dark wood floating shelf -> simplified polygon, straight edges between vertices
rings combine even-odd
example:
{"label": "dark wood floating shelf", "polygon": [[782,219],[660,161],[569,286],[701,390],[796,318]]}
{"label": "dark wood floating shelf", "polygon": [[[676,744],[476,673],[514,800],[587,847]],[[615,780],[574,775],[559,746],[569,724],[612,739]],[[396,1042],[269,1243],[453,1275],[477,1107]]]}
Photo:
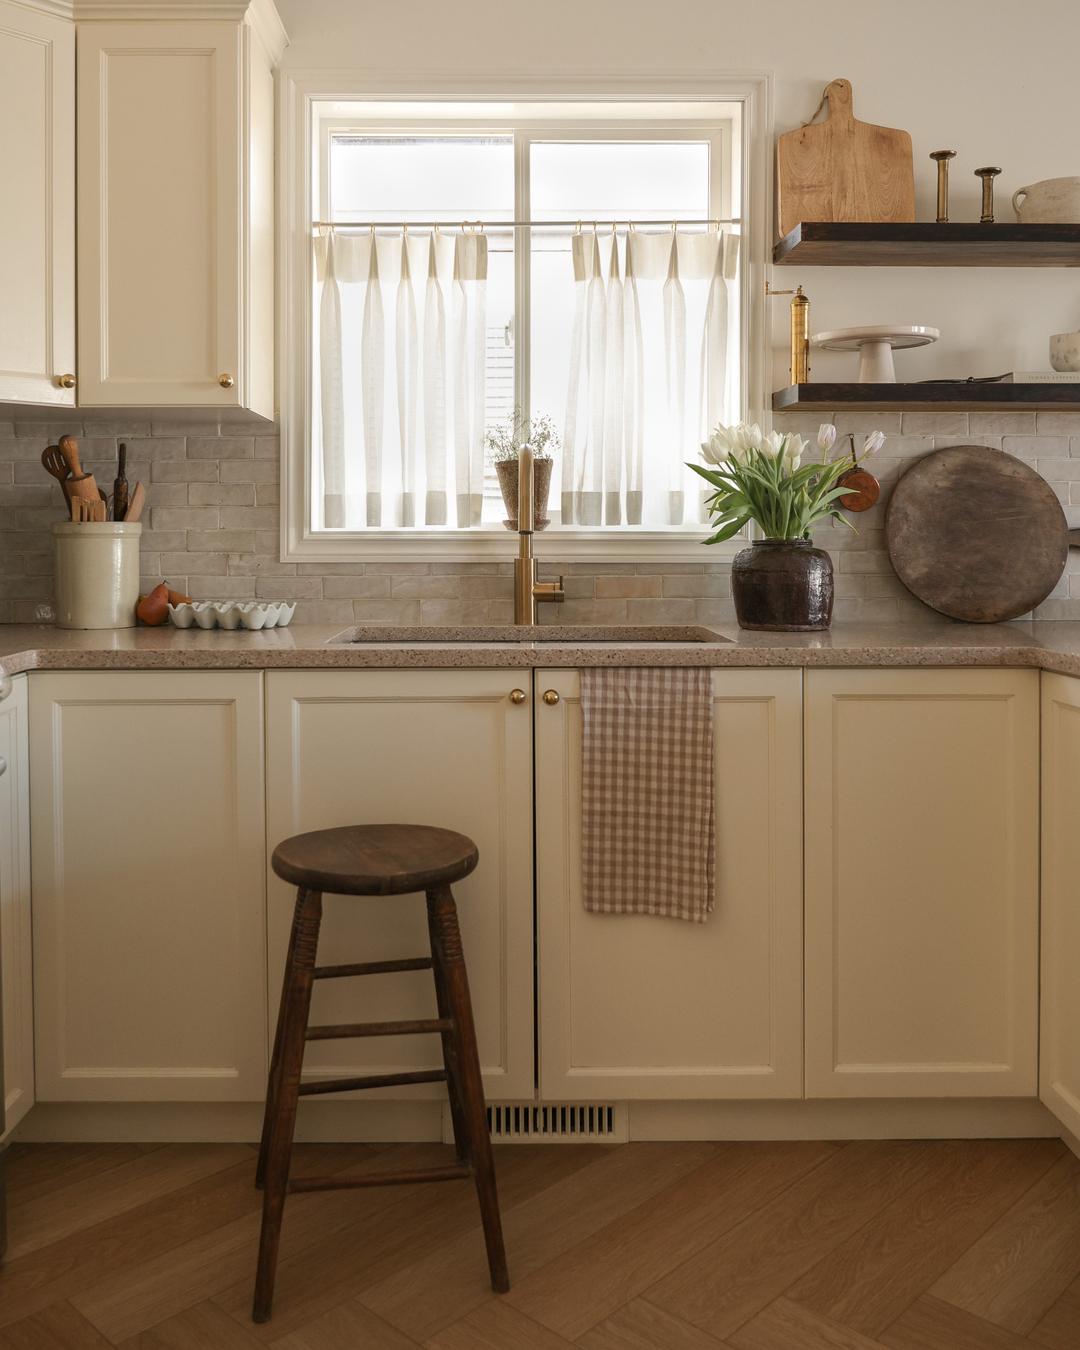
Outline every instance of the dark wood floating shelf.
{"label": "dark wood floating shelf", "polygon": [[1016,383],[971,384],[967,383],[940,384],[802,383],[773,392],[772,411],[817,411],[838,409],[877,411],[995,411],[1007,410],[1050,411],[1080,408],[1080,384],[1038,384]]}
{"label": "dark wood floating shelf", "polygon": [[902,223],[802,222],[774,247],[774,263],[830,266],[1053,267],[1080,267],[1080,224],[1054,224]]}

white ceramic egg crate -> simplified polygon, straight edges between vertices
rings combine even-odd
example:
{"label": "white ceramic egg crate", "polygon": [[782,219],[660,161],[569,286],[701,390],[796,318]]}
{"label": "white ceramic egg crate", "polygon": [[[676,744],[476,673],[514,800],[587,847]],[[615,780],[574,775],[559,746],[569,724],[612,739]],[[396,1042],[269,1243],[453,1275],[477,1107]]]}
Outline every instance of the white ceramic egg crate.
{"label": "white ceramic egg crate", "polygon": [[194,625],[204,629],[220,628],[233,630],[243,627],[250,630],[256,630],[287,626],[295,612],[295,603],[276,602],[198,601],[169,607],[169,619],[177,628],[189,628]]}

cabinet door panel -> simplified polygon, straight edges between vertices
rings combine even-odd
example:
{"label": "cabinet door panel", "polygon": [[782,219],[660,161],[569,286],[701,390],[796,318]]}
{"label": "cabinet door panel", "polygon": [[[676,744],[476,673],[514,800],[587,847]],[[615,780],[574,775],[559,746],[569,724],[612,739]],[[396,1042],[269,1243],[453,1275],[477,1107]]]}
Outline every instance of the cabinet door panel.
{"label": "cabinet door panel", "polygon": [[740,1098],[799,1097],[802,1091],[801,872],[801,671],[714,671],[717,838],[717,909],[704,925],[654,916],[593,914],[583,910],[581,886],[581,794],[582,718],[577,671],[536,671],[536,695],[553,688],[561,697],[557,705],[536,704],[537,868],[541,1090],[546,1101],[581,1098]]}
{"label": "cabinet door panel", "polygon": [[[477,842],[481,859],[475,872],[453,887],[460,916],[486,1093],[495,1098],[531,1096],[533,1088],[532,809],[530,701],[514,706],[507,695],[516,687],[528,688],[527,671],[360,671],[268,674],[268,847],[296,833],[357,823],[417,823],[457,830]],[[426,955],[428,943],[424,897],[326,897],[318,960],[322,965]],[[346,1023],[436,1016],[431,975],[425,971],[318,983],[312,1001],[311,1023]],[[305,1053],[306,1077],[426,1068],[442,1063],[438,1037],[420,1036],[312,1043]],[[295,891],[271,873],[269,884],[270,981],[272,1021],[275,1017]],[[445,1095],[442,1086],[383,1089],[380,1095],[406,1097]]]}
{"label": "cabinet door panel", "polygon": [[808,670],[806,677],[806,1083],[808,1096],[1034,1095],[1037,1090],[1038,904],[1038,672],[1028,670]]}
{"label": "cabinet door panel", "polygon": [[[82,24],[79,41],[79,319],[80,405],[236,405],[243,395],[240,362],[240,275],[242,85],[241,42],[245,26],[227,23],[146,24]],[[218,384],[223,373],[234,377],[231,389]]]}
{"label": "cabinet door panel", "polygon": [[74,108],[75,32],[71,20],[40,13],[21,5],[0,0],[0,161],[5,179],[0,200],[0,297],[0,400],[72,407],[76,394],[59,385],[59,376],[75,372],[75,112]]}
{"label": "cabinet door panel", "polygon": [[266,1036],[261,674],[192,672],[177,674],[34,674],[31,684],[34,952],[38,1100],[258,1100],[265,1090]]}
{"label": "cabinet door panel", "polygon": [[[0,704],[0,754],[7,766],[0,780],[0,955],[2,959],[3,1023],[3,1083],[6,1111],[6,1132],[10,1131],[34,1104],[33,1026],[31,922],[27,676],[15,676],[11,693]],[[0,1119],[0,1134],[4,1134],[4,1122]]]}
{"label": "cabinet door panel", "polygon": [[1080,698],[1080,679],[1042,672],[1042,885],[1041,1042],[1040,1095],[1043,1101],[1074,1135],[1080,1135],[1080,946]]}

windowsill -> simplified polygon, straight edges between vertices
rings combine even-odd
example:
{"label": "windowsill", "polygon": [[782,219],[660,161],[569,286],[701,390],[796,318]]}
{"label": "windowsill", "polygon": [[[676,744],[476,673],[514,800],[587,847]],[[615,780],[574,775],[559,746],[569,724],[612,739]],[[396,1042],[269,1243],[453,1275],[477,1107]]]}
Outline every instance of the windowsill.
{"label": "windowsill", "polygon": [[[312,562],[386,561],[411,562],[508,562],[518,555],[518,535],[505,529],[484,527],[480,529],[340,531],[311,534],[292,543],[283,551],[283,561]],[[705,548],[702,543],[711,531],[706,526],[694,531],[671,528],[626,528],[616,533],[606,530],[584,530],[554,526],[533,536],[534,555],[543,563],[707,562],[730,558],[747,542],[739,538]]]}

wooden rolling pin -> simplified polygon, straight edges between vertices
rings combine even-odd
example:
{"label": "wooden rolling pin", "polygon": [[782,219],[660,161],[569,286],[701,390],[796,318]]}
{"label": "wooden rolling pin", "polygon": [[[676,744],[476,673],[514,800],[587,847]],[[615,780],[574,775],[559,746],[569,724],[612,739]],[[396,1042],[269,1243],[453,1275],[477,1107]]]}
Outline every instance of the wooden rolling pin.
{"label": "wooden rolling pin", "polygon": [[100,493],[93,475],[83,473],[80,463],[77,440],[70,436],[60,436],[58,446],[61,454],[71,470],[72,476],[67,482],[68,491],[71,498],[79,497],[97,501],[101,499]]}

